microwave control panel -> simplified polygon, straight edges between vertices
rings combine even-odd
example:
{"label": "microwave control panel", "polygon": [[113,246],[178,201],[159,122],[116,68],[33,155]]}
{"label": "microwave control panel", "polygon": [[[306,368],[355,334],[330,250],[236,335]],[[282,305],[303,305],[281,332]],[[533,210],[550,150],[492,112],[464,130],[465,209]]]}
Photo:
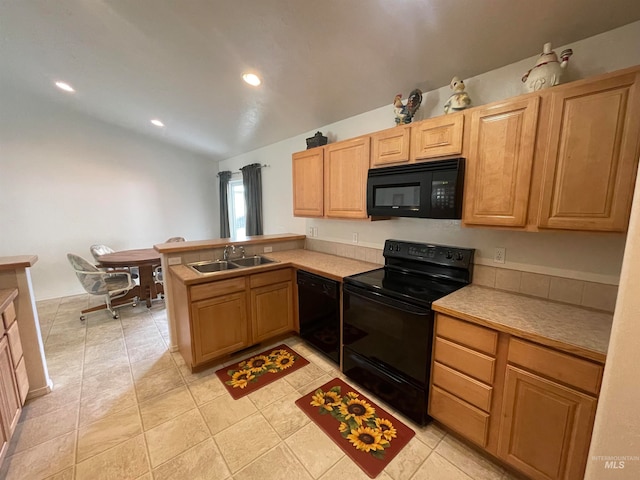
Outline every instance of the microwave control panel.
{"label": "microwave control panel", "polygon": [[443,209],[455,208],[456,192],[456,182],[449,180],[432,180],[432,193],[431,198],[432,208]]}

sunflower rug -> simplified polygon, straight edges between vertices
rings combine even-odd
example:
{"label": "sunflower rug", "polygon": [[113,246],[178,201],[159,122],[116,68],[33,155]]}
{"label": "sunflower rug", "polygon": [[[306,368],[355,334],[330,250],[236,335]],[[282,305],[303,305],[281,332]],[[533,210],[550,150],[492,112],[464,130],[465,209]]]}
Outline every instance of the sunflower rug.
{"label": "sunflower rug", "polygon": [[238,399],[286,375],[295,371],[309,363],[310,362],[284,344],[282,344],[252,356],[232,365],[221,368],[215,372],[233,398]]}
{"label": "sunflower rug", "polygon": [[296,405],[312,420],[370,477],[375,478],[415,435],[414,431],[346,383],[336,378],[297,400]]}

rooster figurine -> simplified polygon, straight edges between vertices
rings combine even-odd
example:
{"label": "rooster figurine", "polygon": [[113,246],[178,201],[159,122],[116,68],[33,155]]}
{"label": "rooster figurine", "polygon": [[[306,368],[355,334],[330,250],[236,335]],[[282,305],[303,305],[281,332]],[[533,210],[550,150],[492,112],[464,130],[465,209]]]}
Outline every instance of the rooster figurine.
{"label": "rooster figurine", "polygon": [[396,125],[411,123],[413,117],[420,106],[422,101],[422,91],[418,89],[414,89],[410,94],[405,105],[402,101],[402,95],[400,94],[396,95],[394,101],[395,121]]}

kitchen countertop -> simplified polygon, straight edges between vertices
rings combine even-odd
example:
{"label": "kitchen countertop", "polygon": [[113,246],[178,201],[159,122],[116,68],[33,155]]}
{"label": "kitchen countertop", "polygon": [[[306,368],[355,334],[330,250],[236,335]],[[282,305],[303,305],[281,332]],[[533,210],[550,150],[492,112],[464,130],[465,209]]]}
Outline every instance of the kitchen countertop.
{"label": "kitchen countertop", "polygon": [[21,255],[17,256],[0,256],[0,270],[12,270],[30,267],[36,263],[38,259],[37,255]]}
{"label": "kitchen countertop", "polygon": [[542,344],[603,363],[606,357],[613,318],[612,314],[527,296],[497,290],[480,286],[470,285],[454,292],[434,302],[432,306],[433,310],[447,314]]}
{"label": "kitchen countertop", "polygon": [[227,238],[223,238],[207,240],[176,242],[172,242],[154,245],[155,249],[162,254],[202,250],[214,248],[221,248],[227,245],[251,245],[267,243],[288,241],[305,239],[306,235],[292,234],[274,234],[268,235],[249,236],[235,239]]}
{"label": "kitchen countertop", "polygon": [[339,281],[348,276],[383,267],[381,265],[323,253],[301,249],[290,250],[267,253],[263,255],[279,262],[254,267],[250,267],[219,272],[207,275],[200,275],[185,265],[170,266],[170,270],[186,285],[204,283],[212,281],[268,271],[289,266],[300,269]]}

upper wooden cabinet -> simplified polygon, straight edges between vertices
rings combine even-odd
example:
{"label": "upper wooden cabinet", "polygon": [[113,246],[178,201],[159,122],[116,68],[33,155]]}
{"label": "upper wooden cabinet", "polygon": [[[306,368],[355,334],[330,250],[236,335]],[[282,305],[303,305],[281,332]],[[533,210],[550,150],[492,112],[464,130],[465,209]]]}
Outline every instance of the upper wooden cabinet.
{"label": "upper wooden cabinet", "polygon": [[538,116],[539,99],[536,95],[496,103],[475,109],[470,113],[470,139],[466,165],[463,220],[468,224],[507,226],[524,226],[527,220],[528,202]]}
{"label": "upper wooden cabinet", "polygon": [[549,115],[546,124],[548,139],[542,150],[544,164],[538,225],[545,228],[606,231],[626,231],[635,180],[635,171],[639,152],[640,116],[640,98],[637,72],[613,76],[592,82],[582,82],[551,91],[549,99]]}
{"label": "upper wooden cabinet", "polygon": [[294,216],[341,218],[366,218],[366,191],[367,169],[418,162],[443,157],[460,155],[466,157],[463,218],[463,225],[535,230],[553,229],[624,232],[627,228],[640,150],[640,66],[562,85],[498,102],[377,132],[370,136],[339,142],[293,155]]}
{"label": "upper wooden cabinet", "polygon": [[293,195],[294,216],[317,217],[322,217],[324,214],[324,148],[314,148],[302,152],[294,153],[292,157]]}
{"label": "upper wooden cabinet", "polygon": [[366,198],[367,175],[369,166],[370,142],[370,137],[366,136],[350,140],[338,142],[325,146],[325,163],[324,198],[325,216],[335,218],[367,219]]}
{"label": "upper wooden cabinet", "polygon": [[371,139],[371,158],[370,167],[374,168],[406,163],[411,163],[439,158],[447,156],[458,155],[462,154],[464,117],[463,113],[446,115],[392,128],[372,134]]}
{"label": "upper wooden cabinet", "polygon": [[536,229],[562,229],[592,231],[626,231],[640,150],[640,96],[638,84],[640,68],[635,67],[593,78],[558,86],[502,102],[472,109],[464,113],[470,117],[469,141],[463,155],[467,158],[463,220],[465,224]]}
{"label": "upper wooden cabinet", "polygon": [[411,147],[410,158],[412,162],[438,157],[462,154],[464,117],[463,112],[428,119],[411,124]]}
{"label": "upper wooden cabinet", "polygon": [[370,168],[389,166],[397,164],[408,163],[410,159],[409,155],[410,151],[410,125],[399,126],[372,134],[371,139],[371,155]]}

